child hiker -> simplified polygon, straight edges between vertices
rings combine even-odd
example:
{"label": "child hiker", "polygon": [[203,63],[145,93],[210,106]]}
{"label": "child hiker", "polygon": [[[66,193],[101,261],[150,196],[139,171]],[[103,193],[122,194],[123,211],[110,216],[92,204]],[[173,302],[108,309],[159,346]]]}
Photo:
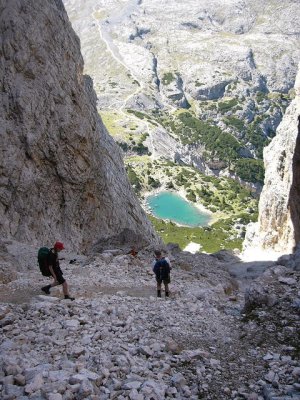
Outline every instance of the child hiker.
{"label": "child hiker", "polygon": [[156,260],[153,268],[153,272],[155,273],[157,285],[157,297],[161,297],[161,287],[162,283],[164,283],[165,291],[165,296],[169,298],[169,292],[170,274],[171,268],[168,262],[162,256],[162,254],[160,250],[155,250],[154,255],[155,253],[155,260]]}

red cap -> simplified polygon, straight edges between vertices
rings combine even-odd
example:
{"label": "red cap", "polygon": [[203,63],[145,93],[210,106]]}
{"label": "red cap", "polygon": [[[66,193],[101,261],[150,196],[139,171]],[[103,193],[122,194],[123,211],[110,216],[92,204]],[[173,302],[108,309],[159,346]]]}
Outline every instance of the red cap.
{"label": "red cap", "polygon": [[54,245],[54,249],[61,250],[65,249],[64,246],[62,242],[57,241]]}

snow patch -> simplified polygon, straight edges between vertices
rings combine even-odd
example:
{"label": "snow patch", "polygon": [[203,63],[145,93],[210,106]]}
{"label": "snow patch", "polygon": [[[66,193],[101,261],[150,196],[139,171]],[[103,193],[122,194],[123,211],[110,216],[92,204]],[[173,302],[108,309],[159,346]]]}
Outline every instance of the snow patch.
{"label": "snow patch", "polygon": [[190,252],[190,253],[194,254],[198,252],[200,250],[201,246],[200,244],[194,242],[190,242],[183,250],[184,251]]}

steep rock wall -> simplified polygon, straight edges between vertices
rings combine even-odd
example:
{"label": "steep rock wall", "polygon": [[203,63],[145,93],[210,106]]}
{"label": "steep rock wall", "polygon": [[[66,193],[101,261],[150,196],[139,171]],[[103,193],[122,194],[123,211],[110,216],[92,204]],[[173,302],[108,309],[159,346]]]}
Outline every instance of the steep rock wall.
{"label": "steep rock wall", "polygon": [[259,218],[258,223],[250,225],[247,231],[244,248],[258,247],[268,250],[273,250],[279,253],[290,253],[300,241],[300,127],[300,67],[295,85],[296,97],[288,108],[282,121],[277,130],[276,136],[264,152],[264,161],[266,170],[264,185],[260,199],[259,206]]}
{"label": "steep rock wall", "polygon": [[96,243],[122,242],[146,244],[159,241],[132,191],[127,178],[119,148],[108,134],[96,110],[96,99],[90,78],[83,75],[83,64],[79,40],[72,28],[61,0],[5,0],[0,2],[0,127],[1,131],[0,186],[0,236],[38,245],[50,244],[56,239],[64,240],[69,248],[86,250]]}

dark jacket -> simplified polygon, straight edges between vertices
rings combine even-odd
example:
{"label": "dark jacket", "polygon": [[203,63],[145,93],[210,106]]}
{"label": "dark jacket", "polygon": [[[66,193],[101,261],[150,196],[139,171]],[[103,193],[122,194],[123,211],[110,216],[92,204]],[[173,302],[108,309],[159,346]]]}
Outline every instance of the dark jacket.
{"label": "dark jacket", "polygon": [[153,272],[155,273],[156,277],[156,279],[162,281],[171,279],[170,278],[170,273],[171,269],[167,261],[163,258],[157,260],[153,268]]}
{"label": "dark jacket", "polygon": [[53,270],[60,270],[59,261],[57,252],[52,248],[49,253],[48,258],[48,266],[52,266],[53,268]]}

